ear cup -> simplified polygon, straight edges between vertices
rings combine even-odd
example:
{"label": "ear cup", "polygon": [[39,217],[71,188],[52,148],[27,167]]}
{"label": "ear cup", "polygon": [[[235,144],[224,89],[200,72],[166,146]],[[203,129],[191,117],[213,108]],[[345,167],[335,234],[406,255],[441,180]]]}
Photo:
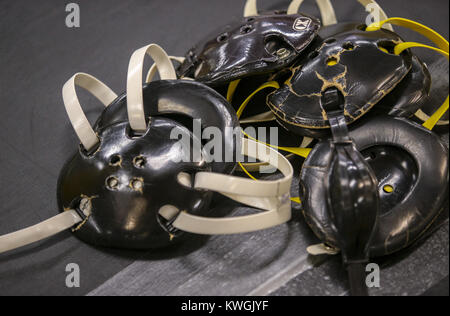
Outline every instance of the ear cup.
{"label": "ear cup", "polygon": [[[303,56],[298,61],[292,75],[280,89],[268,96],[268,104],[280,123],[294,133],[315,138],[328,137],[330,132],[326,114],[322,107],[321,100],[325,91],[331,87],[337,88],[345,98],[344,111],[347,124],[351,124],[363,116],[398,85],[410,71],[412,60],[411,54],[406,52],[400,55],[395,55],[392,48],[403,40],[396,34],[385,29],[368,33],[359,24],[347,23],[322,28],[315,42],[308,48],[309,54]],[[383,67],[378,66],[383,63]]]}
{"label": "ear cup", "polygon": [[187,53],[185,61],[178,70],[179,77],[190,77],[209,85],[216,86],[249,76],[277,71],[291,64],[297,57],[314,39],[320,26],[320,22],[316,19],[305,15],[296,14],[292,15],[280,14],[269,14],[269,15],[249,17],[223,27],[206,38]]}
{"label": "ear cup", "polygon": [[186,211],[191,214],[204,215],[209,208],[212,192],[193,189],[194,175],[200,171],[212,171],[212,165],[206,162],[207,153],[203,152],[200,160],[192,162],[190,149],[181,146],[177,139],[170,139],[170,134],[174,129],[189,142],[195,141],[195,136],[181,124],[165,118],[152,118],[148,129],[144,136],[134,138],[130,136],[128,122],[116,123],[98,130],[100,145],[96,151],[89,156],[81,150],[66,164],[60,175],[58,187],[58,201],[60,209],[64,210],[76,207],[81,199],[90,199],[92,206],[91,215],[74,230],[75,235],[89,244],[116,248],[139,249],[159,248],[171,244],[173,239],[180,236],[180,232],[174,229],[159,214],[159,210],[164,207],[170,207],[176,211]]}
{"label": "ear cup", "polygon": [[[429,226],[442,210],[445,199],[448,194],[448,149],[435,134],[417,124],[404,119],[380,116],[353,127],[350,132],[350,136],[377,178],[379,185],[378,189],[380,197],[380,214],[378,223],[370,249],[370,257],[387,255],[402,249],[412,244]],[[313,150],[305,162],[301,172],[300,185],[300,194],[304,202],[303,210],[306,221],[318,237],[327,244],[337,247],[338,242],[333,230],[327,203],[327,191],[324,183],[331,160],[330,141],[321,141]]]}
{"label": "ear cup", "polygon": [[[151,82],[143,87],[144,108],[146,117],[169,117],[181,124],[184,124],[187,128],[192,129],[192,119],[200,119],[202,129],[209,128],[214,128],[221,133],[222,155],[222,160],[212,163],[212,171],[220,173],[231,173],[236,166],[235,160],[236,154],[241,148],[239,135],[239,122],[235,112],[227,101],[218,93],[212,89],[198,82],[178,80],[176,81],[168,80]],[[128,116],[126,102],[127,102],[125,93],[103,111],[101,116],[95,125],[95,129],[101,129],[118,122],[124,122],[128,121]],[[183,119],[183,116],[188,119]]]}

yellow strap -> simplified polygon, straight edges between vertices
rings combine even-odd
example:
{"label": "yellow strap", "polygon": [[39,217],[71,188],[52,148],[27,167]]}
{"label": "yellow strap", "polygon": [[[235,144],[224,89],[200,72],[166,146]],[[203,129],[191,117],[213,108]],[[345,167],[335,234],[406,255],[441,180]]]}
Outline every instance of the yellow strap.
{"label": "yellow strap", "polygon": [[239,80],[232,81],[229,85],[227,93],[227,99],[229,103],[232,103],[233,97],[238,86],[241,80],[242,79],[237,79]]}
{"label": "yellow strap", "polygon": [[[428,27],[417,22],[402,18],[396,18],[390,18],[386,20],[372,24],[367,27],[366,31],[378,31],[384,24],[389,23],[411,29],[426,37],[438,46],[438,48],[426,45],[420,43],[410,42],[401,43],[397,45],[394,50],[394,54],[400,55],[404,50],[412,48],[424,48],[436,51],[449,59],[449,43],[445,38],[435,31]],[[448,96],[442,105],[423,125],[426,129],[432,130],[440,120],[444,114],[449,110],[449,98]]]}
{"label": "yellow strap", "polygon": [[366,31],[375,31],[380,30],[383,25],[387,23],[396,25],[404,27],[412,30],[424,36],[430,40],[434,43],[441,49],[448,52],[449,48],[449,42],[445,38],[435,31],[428,27],[417,22],[407,19],[403,18],[393,17],[380,22],[376,22],[372,24],[367,27]]}
{"label": "yellow strap", "polygon": [[277,146],[263,142],[252,137],[243,131],[243,134],[248,138],[255,141],[278,150],[289,152],[298,156],[305,158],[307,158],[310,153],[313,150],[310,148],[290,147],[283,147]]}
{"label": "yellow strap", "polygon": [[[262,142],[252,137],[243,131],[243,134],[248,138],[266,145],[276,149],[284,151],[289,152],[302,157],[307,158],[312,149],[308,148],[288,147],[281,147]],[[242,104],[239,108],[237,112],[237,117],[240,119],[245,109],[254,96],[261,91],[268,88],[272,88],[279,89],[280,87],[278,83],[274,81],[263,84],[251,94],[247,98]],[[234,81],[230,84],[227,95],[228,100],[232,99],[235,90],[239,82]],[[258,180],[251,175],[241,162],[239,165],[244,172],[253,180]],[[292,201],[296,203],[301,204],[300,198],[291,198],[291,202]]]}
{"label": "yellow strap", "polygon": [[251,94],[250,94],[240,107],[237,112],[237,115],[240,120],[241,117],[243,112],[249,103],[256,94],[265,89],[269,88],[273,88],[278,89],[280,88],[279,84],[275,81],[273,81],[265,83],[258,88]]}
{"label": "yellow strap", "polygon": [[412,48],[424,48],[428,49],[433,50],[441,54],[448,59],[449,57],[449,52],[435,47],[426,45],[424,44],[413,42],[406,42],[398,44],[397,44],[394,49],[394,53],[399,56],[404,50]]}

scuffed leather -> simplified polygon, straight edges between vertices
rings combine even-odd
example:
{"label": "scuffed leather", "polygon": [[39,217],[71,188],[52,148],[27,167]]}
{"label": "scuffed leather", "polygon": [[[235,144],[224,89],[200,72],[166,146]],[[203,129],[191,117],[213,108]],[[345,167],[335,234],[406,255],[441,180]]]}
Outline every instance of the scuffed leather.
{"label": "scuffed leather", "polygon": [[[351,124],[364,115],[399,84],[411,69],[412,57],[409,51],[399,56],[381,51],[378,44],[388,47],[402,41],[400,37],[394,33],[383,29],[375,32],[367,32],[361,29],[360,25],[353,23],[347,23],[322,28],[317,39],[309,49],[310,54],[301,58],[292,69],[292,76],[283,87],[268,96],[267,103],[278,119],[281,124],[296,134],[314,137],[321,137],[329,135],[329,126],[326,115],[321,106],[322,93],[329,87],[336,87],[341,91],[345,98],[344,110],[347,124]],[[331,66],[326,63],[331,58],[335,58],[336,64]]]}
{"label": "scuffed leather", "polygon": [[[304,15],[269,14],[249,18],[224,26],[191,49],[186,55],[186,59],[177,72],[182,77],[191,77],[199,81],[212,86],[216,86],[249,76],[277,71],[291,64],[304,49],[308,47],[315,38],[321,23],[315,18]],[[288,56],[279,56],[275,53],[281,48],[286,48],[289,52]],[[294,26],[298,20],[305,22],[304,29],[295,29]]]}

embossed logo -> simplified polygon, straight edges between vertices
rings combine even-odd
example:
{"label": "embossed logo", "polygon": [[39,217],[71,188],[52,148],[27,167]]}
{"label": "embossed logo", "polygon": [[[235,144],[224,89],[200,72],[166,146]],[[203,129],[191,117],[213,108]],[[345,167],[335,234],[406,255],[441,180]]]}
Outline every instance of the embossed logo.
{"label": "embossed logo", "polygon": [[309,28],[309,27],[311,23],[311,19],[304,17],[300,17],[295,20],[293,27],[294,30],[299,31],[303,31]]}

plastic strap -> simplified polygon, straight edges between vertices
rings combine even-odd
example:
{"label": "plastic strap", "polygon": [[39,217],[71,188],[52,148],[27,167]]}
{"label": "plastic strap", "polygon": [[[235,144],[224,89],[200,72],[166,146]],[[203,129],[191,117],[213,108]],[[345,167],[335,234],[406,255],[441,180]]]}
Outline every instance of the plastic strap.
{"label": "plastic strap", "polygon": [[0,236],[0,253],[2,253],[28,245],[50,237],[70,228],[83,221],[75,210],[69,210],[36,225],[13,233],[2,236]]}
{"label": "plastic strap", "polygon": [[[147,74],[145,82],[148,83],[152,81],[158,70],[158,64],[154,63],[149,70]],[[169,57],[172,62],[177,62],[182,64],[185,60],[185,58],[184,57],[170,56]]]}
{"label": "plastic strap", "polygon": [[[242,124],[248,124],[255,123],[268,122],[276,120],[276,118],[272,111],[268,111],[263,113],[249,117],[245,119],[240,120],[241,125]],[[233,98],[236,90],[238,86],[241,81],[241,78],[230,83],[228,87],[227,94],[227,99],[229,103],[232,103]],[[274,88],[278,88],[275,85]]]}
{"label": "plastic strap", "polygon": [[[433,50],[441,54],[449,60],[449,42],[442,36],[431,28],[414,21],[402,18],[396,18],[391,18],[368,26],[366,30],[369,31],[375,31],[380,29],[384,24],[389,23],[410,29],[422,35],[430,40],[438,46],[438,48],[414,42],[408,42],[397,44],[393,52],[396,54],[401,54],[404,50],[412,48],[425,48]],[[428,118],[423,125],[426,129],[432,130],[439,122],[442,117],[449,109],[449,98],[448,95],[443,104],[432,116]],[[422,112],[416,113],[416,117],[423,118]]]}
{"label": "plastic strap", "polygon": [[[335,11],[332,4],[330,0],[316,0],[316,2],[319,8],[321,15],[322,19],[322,23],[324,26],[336,24],[337,22]],[[297,14],[300,8],[304,1],[305,0],[293,0],[290,4],[287,11],[287,14]]]}
{"label": "plastic strap", "polygon": [[227,92],[227,100],[230,104],[232,102],[235,92],[241,80],[242,79],[238,79],[238,80],[233,81],[229,84]]}
{"label": "plastic strap", "polygon": [[167,53],[159,46],[155,44],[151,44],[135,51],[131,57],[128,70],[127,89],[127,106],[130,125],[133,131],[140,133],[144,133],[147,129],[147,123],[145,118],[142,83],[144,60],[146,55],[149,55],[154,61],[158,70],[161,80],[176,80],[177,78],[174,67]]}
{"label": "plastic strap", "polygon": [[244,17],[258,16],[257,0],[247,0],[245,5],[244,12]]}
{"label": "plastic strap", "polygon": [[[251,232],[276,226],[291,220],[290,189],[294,170],[288,160],[276,151],[261,144],[244,138],[242,144],[242,154],[266,162],[280,170],[284,177],[275,181],[255,181],[238,177],[231,177],[227,175],[205,172],[196,173],[194,188],[212,190],[243,204],[266,211],[255,215],[242,216],[229,218],[209,218],[192,215],[185,212],[180,212],[172,224],[175,228],[192,233],[211,235],[233,234]],[[172,220],[171,214],[162,212],[159,214],[168,220]]]}
{"label": "plastic strap", "polygon": [[89,74],[81,73],[77,73],[65,83],[62,91],[65,108],[71,123],[77,135],[85,149],[89,151],[98,144],[99,140],[87,118],[80,104],[76,90],[76,86],[83,88],[93,95],[106,106],[112,103],[118,96],[108,87],[105,84]]}

